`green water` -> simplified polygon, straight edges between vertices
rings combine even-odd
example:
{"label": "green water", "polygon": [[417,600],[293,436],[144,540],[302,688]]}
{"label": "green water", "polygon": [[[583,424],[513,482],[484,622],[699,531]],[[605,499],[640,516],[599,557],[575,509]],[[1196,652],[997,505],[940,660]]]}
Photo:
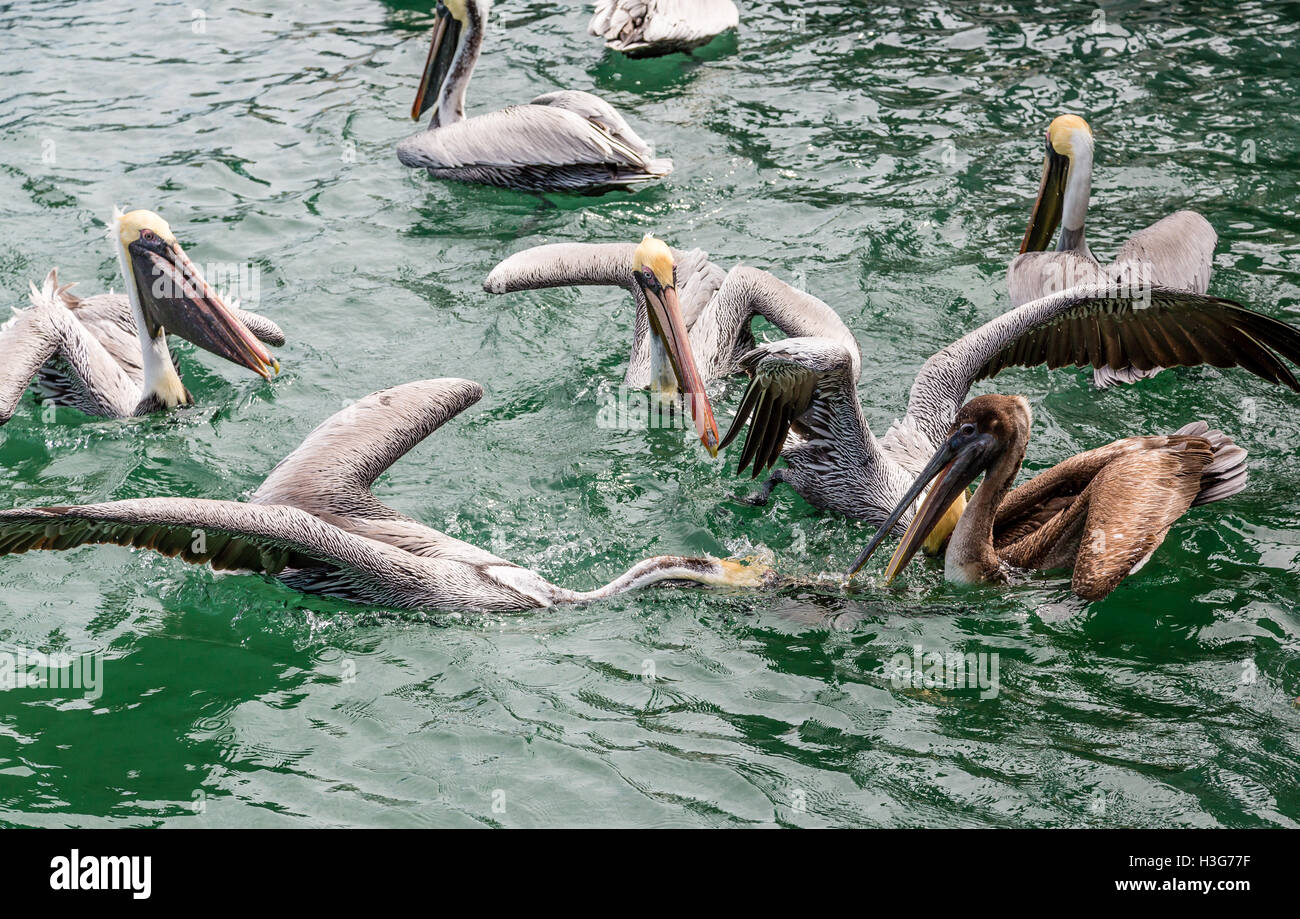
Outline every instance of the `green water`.
{"label": "green water", "polygon": [[[105,648],[103,696],[34,689],[0,692],[0,824],[56,826],[998,825],[1291,826],[1299,822],[1300,398],[1239,372],[1177,371],[1125,391],[1092,392],[1081,372],[1008,372],[995,390],[1026,394],[1035,411],[1032,469],[1124,435],[1167,432],[1198,418],[1228,430],[1252,455],[1248,492],[1182,519],[1151,563],[1105,602],[1085,608],[1054,575],[1008,591],[946,587],[935,563],[914,565],[899,588],[844,591],[835,578],[871,534],[866,526],[816,511],[786,490],[764,511],[731,500],[751,485],[679,431],[602,431],[595,417],[626,363],[633,312],[621,292],[557,290],[491,298],[479,285],[496,261],[528,245],[561,240],[635,240],[646,231],[790,278],[833,305],[862,341],[864,412],[878,432],[901,412],[915,370],[935,349],[1005,309],[1004,276],[1036,191],[1044,125],[1065,108],[1087,114],[1099,142],[1089,241],[1107,258],[1132,231],[1181,206],[1201,210],[1220,233],[1212,290],[1300,324],[1299,13],[1295,5],[1245,3],[1091,4],[742,2],[742,29],[695,56],[636,63],[608,55],[586,34],[587,4],[499,1],[468,103],[477,112],[563,86],[599,92],[677,165],[669,180],[631,196],[548,198],[435,182],[395,163],[431,20],[429,3],[159,3],[16,3],[0,8],[0,288],[7,309],[53,264],[88,293],[121,284],[103,230],[113,204],[159,210],[199,264],[252,262],[260,274],[259,308],[287,329],[283,376],[269,384],[184,344],[178,350],[196,408],[123,423],[43,413],[30,398],[0,435],[3,507],[164,495],[242,498],[316,423],[363,393],[414,379],[461,375],[484,383],[486,397],[402,461],[377,488],[386,503],[573,586],[588,589],[653,553],[765,554],[805,585],[762,596],[659,590],[579,609],[419,623],[113,546],[0,559],[0,651]],[[911,650],[998,654],[999,694],[893,685],[886,667]],[[714,393],[724,425],[741,392],[736,382]]]}

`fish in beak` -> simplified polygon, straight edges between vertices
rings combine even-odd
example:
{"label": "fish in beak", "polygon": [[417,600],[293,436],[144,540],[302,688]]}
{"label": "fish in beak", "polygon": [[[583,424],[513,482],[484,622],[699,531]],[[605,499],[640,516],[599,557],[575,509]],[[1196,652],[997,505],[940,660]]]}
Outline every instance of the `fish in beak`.
{"label": "fish in beak", "polygon": [[451,66],[459,46],[464,25],[443,2],[438,2],[432,41],[411,113],[412,119],[419,120],[425,112],[436,105],[441,93],[441,89],[451,70]]}
{"label": "fish in beak", "polygon": [[208,351],[251,370],[267,379],[279,371],[279,364],[206,281],[175,239],[165,221],[151,212],[138,210],[117,216],[116,225],[136,288],[149,335],[153,339],[164,333],[175,334]]}
{"label": "fish in beak", "polygon": [[674,394],[679,391],[686,396],[695,425],[704,446],[711,456],[717,457],[720,437],[705,385],[696,365],[675,285],[671,252],[665,244],[648,234],[637,249],[634,261],[634,277],[646,300],[651,333],[653,337],[652,348],[657,354],[666,356],[671,368],[671,376],[663,372],[657,373],[652,383],[659,391]]}
{"label": "fish in beak", "polygon": [[911,506],[932,482],[929,492],[903,536],[886,570],[887,582],[892,581],[916,554],[933,530],[940,526],[959,502],[964,503],[966,490],[988,467],[998,454],[998,442],[991,434],[981,433],[973,424],[962,424],[953,431],[947,441],[933,457],[849,570],[848,576],[852,577],[861,569]]}

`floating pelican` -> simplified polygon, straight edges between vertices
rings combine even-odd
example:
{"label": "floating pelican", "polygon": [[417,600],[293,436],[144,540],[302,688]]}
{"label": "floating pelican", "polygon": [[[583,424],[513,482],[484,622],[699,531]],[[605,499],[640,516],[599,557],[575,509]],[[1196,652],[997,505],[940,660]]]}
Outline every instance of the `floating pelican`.
{"label": "floating pelican", "polygon": [[[1062,115],[1053,120],[1047,130],[1045,159],[1039,193],[1017,256],[1008,268],[1008,286],[1013,307],[1077,285],[1108,285],[1116,289],[1134,291],[1153,286],[1207,293],[1217,235],[1203,216],[1191,211],[1178,211],[1133,235],[1121,248],[1111,265],[1101,265],[1086,243],[1085,230],[1093,166],[1094,137],[1085,119],[1075,115]],[[1101,367],[1094,376],[1099,387],[1155,375],[1159,368],[1119,375]],[[1056,251],[1046,251],[1059,225],[1061,229]]]}
{"label": "floating pelican", "polygon": [[709,42],[722,33],[738,27],[739,20],[738,10],[732,0],[598,0],[589,28],[591,34],[605,39],[606,47],[634,58],[660,56],[677,52],[688,52]]}
{"label": "floating pelican", "polygon": [[465,94],[481,48],[491,0],[439,0],[432,43],[411,116],[417,120],[432,107],[429,128],[398,143],[398,158],[405,166],[426,168],[434,177],[533,191],[599,191],[663,177],[672,170],[671,160],[654,158],[652,150],[608,103],[590,93],[564,90],[541,95],[528,103],[465,119]]}
{"label": "floating pelican", "polygon": [[663,556],[644,560],[604,587],[582,593],[558,587],[535,573],[426,526],[380,503],[370,487],[391,465],[450,418],[480,400],[482,387],[467,380],[440,379],[416,382],[375,393],[328,419],[271,472],[249,503],[181,498],[138,499],[77,507],[53,507],[0,511],[0,554],[108,543],[146,548],[219,569],[265,573],[296,589],[368,604],[413,609],[517,610],[592,601],[663,581],[685,581],[720,587],[759,587],[772,583],[773,575],[763,566],[718,559]]}
{"label": "floating pelican", "polygon": [[891,581],[911,560],[930,529],[981,474],[985,477],[953,530],[945,555],[946,578],[959,583],[1007,583],[1010,570],[1072,569],[1073,593],[1088,601],[1101,600],[1150,559],[1174,523],[1191,508],[1224,499],[1241,492],[1247,481],[1246,452],[1222,433],[1199,421],[1170,436],[1131,437],[1075,456],[1011,491],[1022,464],[1030,434],[1031,410],[1023,398],[989,394],[972,400],[958,413],[946,439],[852,567],[850,577],[860,569],[930,483],[934,483],[890,561],[885,576]]}
{"label": "floating pelican", "polygon": [[[820,336],[843,347],[857,367],[858,349],[854,337],[831,308],[817,298],[797,290],[767,272],[742,265],[727,271],[711,262],[703,250],[676,251],[649,234],[638,244],[551,244],[520,251],[495,266],[484,283],[485,291],[499,293],[563,286],[619,286],[634,297],[635,309],[631,354],[624,381],[625,387],[673,394],[679,388],[693,396],[692,407],[708,411],[707,419],[695,416],[705,446],[715,455],[719,439],[703,384],[741,372],[741,358],[755,346],[751,322],[761,315],[788,336]],[[677,365],[700,368],[684,378]]]}
{"label": "floating pelican", "polygon": [[[1029,302],[996,318],[933,355],[922,368],[912,388],[907,413],[878,440],[866,424],[857,395],[858,353],[823,339],[795,338],[761,345],[742,358],[742,367],[753,377],[721,446],[726,448],[748,424],[738,472],[752,462],[755,476],[782,456],[788,465],[775,471],[754,501],[761,504],[782,481],[813,504],[882,526],[947,435],[954,417],[973,384],[1010,366],[1105,367],[1117,372],[1183,365],[1239,366],[1266,380],[1300,392],[1300,383],[1278,356],[1300,365],[1300,331],[1231,301],[1185,291],[1155,288],[1133,299],[1104,288],[1082,286]],[[935,528],[930,548],[937,549],[960,514],[963,499],[959,494],[942,527]],[[895,523],[910,523],[909,509]]]}
{"label": "floating pelican", "polygon": [[167,223],[151,211],[137,210],[125,214],[116,211],[110,229],[127,293],[78,298],[58,283],[57,271],[51,271],[39,291],[33,284],[30,308],[20,311],[0,329],[0,425],[9,420],[34,376],[39,394],[56,404],[74,407],[90,415],[114,418],[137,416],[193,403],[167,347],[166,334],[171,333],[268,378],[279,365],[258,341],[278,346],[284,343],[283,332],[271,321],[228,305],[211,289],[175,239]]}

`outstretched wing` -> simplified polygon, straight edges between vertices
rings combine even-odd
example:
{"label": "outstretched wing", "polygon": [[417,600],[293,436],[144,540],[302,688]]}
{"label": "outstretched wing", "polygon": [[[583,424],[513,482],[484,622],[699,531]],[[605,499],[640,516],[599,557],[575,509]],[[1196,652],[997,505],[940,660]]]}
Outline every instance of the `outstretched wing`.
{"label": "outstretched wing", "polygon": [[454,559],[468,564],[514,566],[511,562],[449,536],[391,508],[376,499],[370,490],[377,478],[441,425],[482,398],[482,387],[471,381],[446,378],[410,383],[371,394],[326,420],[274,469],[250,500],[262,505],[288,505],[305,510],[345,530],[424,557]]}
{"label": "outstretched wing", "polygon": [[348,517],[393,518],[402,516],[376,500],[369,489],[394,463],[450,419],[478,401],[484,392],[479,384],[466,380],[446,378],[414,382],[373,393],[327,419],[307,436],[302,444],[277,465],[252,497],[253,503],[290,505],[315,514]]}
{"label": "outstretched wing", "polygon": [[149,549],[196,564],[206,563],[217,569],[257,572],[275,576],[290,587],[367,604],[396,606],[411,609],[525,609],[548,604],[544,581],[505,562],[508,571],[455,559],[422,557],[346,530],[296,507],[180,498],[151,498],[76,507],[53,507],[0,511],[0,555],[44,549],[61,550],[87,544],[115,544]]}
{"label": "outstretched wing", "polygon": [[753,463],[753,478],[774,464],[784,448],[791,430],[806,441],[826,441],[840,449],[850,449],[859,439],[843,436],[842,427],[862,422],[856,395],[854,354],[834,340],[815,338],[790,338],[762,345],[742,356],[740,366],[752,378],[720,447],[725,448],[749,424],[737,472]]}
{"label": "outstretched wing", "polygon": [[350,599],[376,603],[401,602],[392,587],[405,579],[417,584],[418,576],[399,551],[347,533],[297,508],[183,498],[150,498],[76,507],[52,507],[0,511],[0,555],[39,550],[63,550],[87,544],[115,544],[148,549],[195,564],[210,564],[214,569],[247,571],[285,577],[296,586]]}
{"label": "outstretched wing", "polygon": [[1300,365],[1300,330],[1227,299],[1160,287],[1128,297],[1106,287],[1078,287],[1028,303],[998,317],[935,354],[924,365],[912,389],[908,412],[936,446],[941,441],[973,384],[1010,366],[1087,367],[1145,371],[1153,368],[1207,364],[1219,367],[1240,367],[1268,381],[1300,391],[1300,383],[1280,358]]}

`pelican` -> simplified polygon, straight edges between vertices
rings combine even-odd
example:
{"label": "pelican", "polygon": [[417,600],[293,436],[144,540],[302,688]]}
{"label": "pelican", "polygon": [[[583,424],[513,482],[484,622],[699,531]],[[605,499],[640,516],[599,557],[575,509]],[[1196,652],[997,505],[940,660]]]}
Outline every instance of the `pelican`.
{"label": "pelican", "polygon": [[709,42],[722,33],[739,26],[739,12],[732,0],[597,0],[594,16],[589,25],[589,33],[604,39],[607,48],[635,58],[660,56],[678,52],[688,52]]}
{"label": "pelican", "polygon": [[398,158],[405,166],[425,168],[435,177],[531,191],[571,191],[596,192],[666,176],[673,169],[671,160],[654,158],[653,152],[608,102],[581,91],[558,91],[539,96],[528,103],[465,119],[465,95],[481,47],[491,0],[439,0],[431,46],[411,116],[416,120],[432,108],[428,129],[398,143]]}
{"label": "pelican", "polygon": [[[694,396],[693,407],[710,412],[704,425],[696,418],[706,448],[716,455],[719,440],[703,384],[741,372],[741,358],[755,346],[751,322],[761,315],[787,335],[820,336],[845,348],[856,368],[859,358],[856,340],[834,311],[819,299],[787,285],[768,272],[742,265],[727,271],[711,262],[702,250],[677,251],[648,233],[639,244],[551,244],[520,251],[496,265],[483,284],[486,292],[497,293],[565,286],[618,286],[628,291],[636,302],[631,353],[624,380],[625,387],[671,393],[680,387]],[[699,368],[694,379],[683,379],[666,360],[676,351],[682,355],[675,360]],[[664,335],[669,325],[678,330],[671,339]]]}
{"label": "pelican", "polygon": [[1033,416],[1025,398],[987,394],[971,401],[957,414],[945,440],[851,568],[850,577],[860,569],[930,483],[935,481],[890,561],[885,575],[890,581],[910,562],[931,526],[980,474],[985,476],[952,533],[945,555],[945,578],[958,583],[1008,583],[1010,570],[1072,569],[1072,591],[1087,602],[1103,599],[1151,558],[1175,522],[1191,508],[1222,500],[1240,492],[1247,482],[1246,451],[1222,433],[1199,421],[1170,436],[1131,437],[1072,457],[1012,491],[1012,485],[1022,466]]}
{"label": "pelican", "polygon": [[0,554],[108,543],[146,548],[218,569],[263,573],[299,590],[366,604],[417,610],[519,610],[589,602],[665,581],[686,581],[714,587],[751,588],[771,585],[774,575],[765,566],[729,560],[661,556],[644,560],[605,586],[584,593],[559,587],[533,572],[417,522],[378,501],[370,489],[380,475],[439,426],[482,398],[481,386],[465,379],[437,379],[410,383],[372,394],[326,420],[277,466],[247,503],[170,497],[129,500],[76,507],[49,507],[0,511]]}
{"label": "pelican", "polygon": [[166,343],[166,334],[172,333],[267,378],[280,367],[261,344],[283,345],[285,336],[273,322],[225,303],[201,276],[161,217],[144,209],[124,213],[115,210],[109,233],[117,253],[126,293],[79,298],[58,282],[57,270],[51,270],[39,290],[32,284],[31,306],[16,313],[0,330],[0,426],[9,420],[34,376],[38,392],[55,404],[70,406],[91,415],[112,418],[133,417],[193,403]]}
{"label": "pelican", "polygon": [[[1188,210],[1175,212],[1130,237],[1122,246],[1111,265],[1102,265],[1091,251],[1084,235],[1093,167],[1094,139],[1090,126],[1078,115],[1066,114],[1053,119],[1046,132],[1046,150],[1039,192],[1017,256],[1008,268],[1008,286],[1013,307],[1080,284],[1106,284],[1130,290],[1159,286],[1205,294],[1208,289],[1217,234],[1203,216]],[[1101,367],[1094,377],[1099,387],[1150,376],[1159,369],[1118,376]],[[1058,228],[1060,233],[1055,251],[1047,251]]]}
{"label": "pelican", "polygon": [[[742,358],[742,366],[752,378],[720,447],[726,448],[748,424],[738,471],[753,463],[755,477],[781,457],[787,466],[775,470],[754,502],[765,502],[777,484],[785,482],[812,504],[881,526],[910,524],[910,504],[897,519],[893,513],[935,451],[946,441],[953,419],[975,381],[994,376],[1009,366],[1104,367],[1116,372],[1186,365],[1239,366],[1264,379],[1300,393],[1300,383],[1279,357],[1300,365],[1300,330],[1227,300],[1181,290],[1155,288],[1131,297],[1108,288],[1084,285],[1034,300],[994,319],[933,355],[922,367],[912,387],[907,413],[878,440],[867,425],[857,395],[858,363],[856,352],[820,338],[794,338],[761,345]],[[961,514],[964,498],[959,493],[942,524],[931,531],[930,549],[938,548]]]}

